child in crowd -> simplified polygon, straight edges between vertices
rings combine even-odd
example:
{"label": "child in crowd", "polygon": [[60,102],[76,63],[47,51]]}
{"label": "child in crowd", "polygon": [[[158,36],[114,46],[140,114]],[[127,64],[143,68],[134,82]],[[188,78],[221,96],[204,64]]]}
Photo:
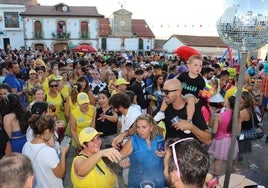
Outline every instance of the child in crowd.
{"label": "child in crowd", "polygon": [[[202,68],[202,65],[203,61],[201,56],[197,55],[192,55],[189,59],[187,63],[188,69],[190,71],[182,73],[178,78],[182,84],[182,94],[187,103],[187,121],[191,122],[192,120],[193,115],[195,111],[195,105],[198,101],[199,93],[205,86],[205,82],[200,73]],[[168,106],[163,102],[160,108],[160,110],[154,117],[155,121],[159,121],[165,118],[164,112]]]}
{"label": "child in crowd", "polygon": [[[229,149],[231,142],[232,119],[232,118],[235,101],[235,97],[231,96],[226,100],[224,104],[225,110],[224,112],[217,114],[214,123],[212,127],[212,131],[214,135],[214,138],[209,148],[209,154],[210,152],[213,156],[215,160],[214,165],[214,174],[218,176],[223,174],[222,173],[223,168],[221,167],[227,162]],[[237,157],[238,151],[238,144],[236,141],[234,159]]]}

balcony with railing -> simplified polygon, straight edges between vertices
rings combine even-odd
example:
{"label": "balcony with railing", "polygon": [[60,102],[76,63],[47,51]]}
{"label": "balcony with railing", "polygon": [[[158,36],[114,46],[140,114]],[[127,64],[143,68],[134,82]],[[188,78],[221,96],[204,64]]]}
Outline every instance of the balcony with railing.
{"label": "balcony with railing", "polygon": [[56,31],[58,32],[54,32],[51,34],[54,39],[57,39],[61,40],[65,39],[69,39],[71,34],[72,33],[68,32]]}
{"label": "balcony with railing", "polygon": [[39,31],[35,31],[34,33],[33,31],[33,38],[36,39],[43,39],[44,37],[44,32]]}
{"label": "balcony with railing", "polygon": [[83,39],[88,39],[89,37],[89,33],[87,32],[81,32],[80,34],[80,38]]}

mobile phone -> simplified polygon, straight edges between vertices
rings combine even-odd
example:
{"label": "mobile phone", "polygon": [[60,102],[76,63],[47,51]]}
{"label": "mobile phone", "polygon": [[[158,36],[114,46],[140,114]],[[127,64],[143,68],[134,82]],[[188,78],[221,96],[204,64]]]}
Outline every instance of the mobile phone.
{"label": "mobile phone", "polygon": [[160,151],[165,151],[165,140],[163,139],[159,140],[157,142],[157,150]]}
{"label": "mobile phone", "polygon": [[60,147],[63,147],[61,148],[68,146],[71,140],[72,139],[68,136],[64,136],[63,140],[61,142]]}

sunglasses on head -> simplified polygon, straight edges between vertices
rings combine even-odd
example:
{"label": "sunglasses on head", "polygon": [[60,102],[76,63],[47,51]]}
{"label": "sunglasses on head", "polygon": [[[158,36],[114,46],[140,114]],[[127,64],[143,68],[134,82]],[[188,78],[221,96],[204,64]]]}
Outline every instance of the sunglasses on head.
{"label": "sunglasses on head", "polygon": [[50,85],[50,87],[58,87],[58,85]]}
{"label": "sunglasses on head", "polygon": [[167,95],[171,92],[178,91],[178,89],[170,90],[164,89],[162,90],[165,95]]}
{"label": "sunglasses on head", "polygon": [[193,140],[195,138],[190,137],[188,138],[180,139],[169,145],[172,149],[172,151],[173,159],[177,169],[177,174],[179,178],[180,176],[180,169],[178,163],[178,159],[176,154],[175,145],[178,143],[189,140]]}

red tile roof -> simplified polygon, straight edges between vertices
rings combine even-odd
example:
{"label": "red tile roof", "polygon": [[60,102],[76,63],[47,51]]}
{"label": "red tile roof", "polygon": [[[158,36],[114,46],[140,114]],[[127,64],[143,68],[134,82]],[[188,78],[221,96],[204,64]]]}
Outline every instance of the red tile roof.
{"label": "red tile roof", "polygon": [[101,18],[105,16],[100,14],[99,14],[96,7],[82,6],[68,6],[69,8],[70,9],[66,12],[60,11],[56,11],[56,10],[55,6],[29,6],[25,11],[21,13],[21,16],[59,16],[78,17],[96,17]]}
{"label": "red tile roof", "polygon": [[181,41],[184,45],[190,46],[203,47],[221,47],[225,48],[228,46],[219,38],[221,37],[204,36],[198,36],[180,35],[172,35],[171,38],[174,37]]}
{"label": "red tile roof", "polygon": [[132,19],[132,32],[137,34],[135,35],[138,37],[142,37],[155,38],[155,36],[149,26],[145,20],[139,19]]}
{"label": "red tile roof", "polygon": [[107,37],[110,33],[111,35],[112,31],[110,26],[109,19],[107,18],[100,18],[99,21],[99,33],[100,37]]}
{"label": "red tile roof", "polygon": [[[132,19],[132,33],[134,34],[138,37],[144,37],[155,38],[155,36],[151,30],[148,24],[147,24],[145,20],[137,19]],[[108,34],[112,34],[112,31],[110,26],[109,19],[107,18],[100,18],[99,21],[99,33],[100,37],[107,37]]]}

